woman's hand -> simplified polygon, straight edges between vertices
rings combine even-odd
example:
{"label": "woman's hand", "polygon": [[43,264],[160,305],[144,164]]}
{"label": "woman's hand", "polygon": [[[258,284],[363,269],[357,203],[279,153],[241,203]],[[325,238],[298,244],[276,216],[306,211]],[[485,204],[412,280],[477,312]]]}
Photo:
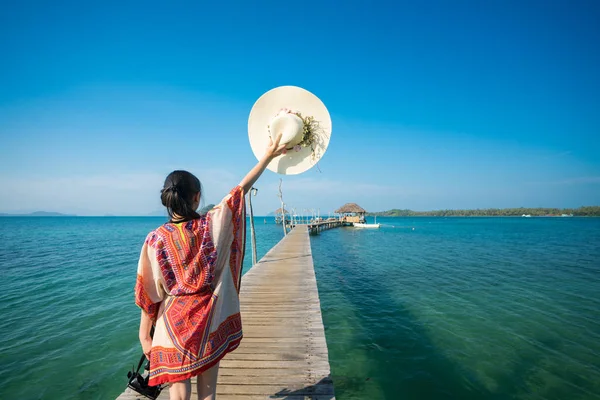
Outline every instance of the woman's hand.
{"label": "woman's hand", "polygon": [[143,352],[147,359],[150,360],[150,356],[152,345],[152,339],[149,337],[145,338],[140,338],[140,340],[142,347]]}
{"label": "woman's hand", "polygon": [[248,192],[264,171],[269,163],[276,157],[282,154],[285,154],[285,148],[286,144],[280,144],[282,133],[280,133],[274,141],[270,138],[269,146],[267,148],[264,155],[255,166],[242,180],[239,185],[243,190],[244,195]]}
{"label": "woman's hand", "polygon": [[279,133],[276,138],[274,143],[271,137],[269,137],[269,144],[266,150],[265,155],[270,158],[274,158],[282,154],[284,154],[287,152],[285,150],[286,144],[280,144],[281,139],[282,137],[282,133]]}

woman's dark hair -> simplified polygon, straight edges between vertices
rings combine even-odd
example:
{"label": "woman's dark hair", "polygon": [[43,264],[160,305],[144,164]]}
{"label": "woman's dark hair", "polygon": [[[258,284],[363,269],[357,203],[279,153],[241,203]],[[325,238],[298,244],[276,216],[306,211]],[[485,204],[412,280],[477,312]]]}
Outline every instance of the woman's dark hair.
{"label": "woman's dark hair", "polygon": [[177,170],[170,173],[165,180],[164,186],[161,192],[161,202],[167,209],[171,222],[175,214],[182,219],[178,219],[178,221],[186,221],[201,217],[193,207],[193,202],[194,196],[199,192],[201,197],[201,183],[194,175],[189,172],[181,170]]}

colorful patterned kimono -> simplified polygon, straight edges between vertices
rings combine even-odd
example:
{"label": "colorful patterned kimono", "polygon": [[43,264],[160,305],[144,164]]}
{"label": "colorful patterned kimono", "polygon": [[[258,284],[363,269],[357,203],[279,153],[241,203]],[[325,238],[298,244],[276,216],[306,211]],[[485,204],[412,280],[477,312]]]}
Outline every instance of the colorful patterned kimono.
{"label": "colorful patterned kimono", "polygon": [[162,383],[181,381],[200,374],[215,364],[227,353],[236,349],[242,338],[242,330],[239,303],[239,288],[245,240],[245,211],[243,189],[238,186],[205,216],[186,222],[165,224],[148,234],[142,249],[138,267],[135,291],[136,304],[148,313],[155,325],[150,361],[150,385],[155,386]]}

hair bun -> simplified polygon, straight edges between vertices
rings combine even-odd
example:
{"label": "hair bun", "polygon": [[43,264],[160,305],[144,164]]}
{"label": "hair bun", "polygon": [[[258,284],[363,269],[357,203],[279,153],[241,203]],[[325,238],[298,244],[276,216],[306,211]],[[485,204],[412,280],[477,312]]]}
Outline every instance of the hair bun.
{"label": "hair bun", "polygon": [[164,188],[163,191],[170,191],[174,193],[179,193],[178,187],[175,185],[171,185],[171,186]]}

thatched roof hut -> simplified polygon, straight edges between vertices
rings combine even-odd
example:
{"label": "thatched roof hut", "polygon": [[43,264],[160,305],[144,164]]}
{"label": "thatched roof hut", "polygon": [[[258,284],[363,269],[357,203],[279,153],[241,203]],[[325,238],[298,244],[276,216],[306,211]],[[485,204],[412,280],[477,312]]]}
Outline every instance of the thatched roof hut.
{"label": "thatched roof hut", "polygon": [[336,210],[335,213],[343,214],[348,213],[362,214],[366,213],[366,210],[365,210],[361,207],[355,203],[348,203]]}
{"label": "thatched roof hut", "polygon": [[[280,208],[274,211],[275,216],[276,215],[281,215],[282,213],[282,208]],[[283,211],[285,214],[289,214],[289,211],[285,209],[283,209]]]}

